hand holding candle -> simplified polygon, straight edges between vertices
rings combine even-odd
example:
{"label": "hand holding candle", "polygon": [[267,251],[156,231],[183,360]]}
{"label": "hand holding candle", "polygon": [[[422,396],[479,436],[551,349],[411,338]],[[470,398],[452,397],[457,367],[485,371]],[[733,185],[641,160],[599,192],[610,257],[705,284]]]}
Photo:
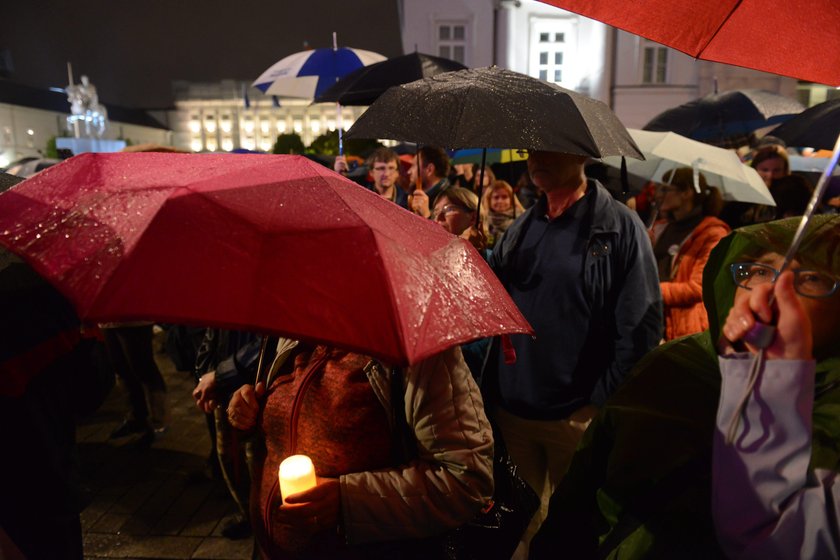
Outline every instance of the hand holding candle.
{"label": "hand holding candle", "polygon": [[334,528],[338,522],[340,503],[340,483],[338,479],[316,477],[312,461],[306,455],[293,455],[284,460],[280,465],[278,472],[280,489],[284,504],[275,512],[275,519],[282,524],[298,527],[302,530],[313,529]]}
{"label": "hand holding candle", "polygon": [[309,457],[302,455],[292,455],[281,462],[278,473],[280,489],[284,505],[286,502],[286,498],[291,495],[303,492],[317,485],[317,481],[313,464]]}

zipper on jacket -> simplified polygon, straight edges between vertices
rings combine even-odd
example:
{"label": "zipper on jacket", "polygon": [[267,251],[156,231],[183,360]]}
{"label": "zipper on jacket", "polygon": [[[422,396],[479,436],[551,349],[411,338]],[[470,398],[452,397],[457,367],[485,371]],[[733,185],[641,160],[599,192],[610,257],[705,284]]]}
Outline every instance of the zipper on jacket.
{"label": "zipper on jacket", "polygon": [[[295,395],[290,416],[289,429],[289,455],[295,454],[297,442],[297,424],[300,412],[301,402],[305,393],[315,376],[314,372],[327,361],[328,351],[325,350],[323,355],[311,363],[308,368],[304,371],[303,379],[299,388]],[[275,477],[266,502],[263,514],[263,524],[270,544],[273,540],[273,532],[271,524],[272,512],[272,505],[279,489],[279,478]]]}
{"label": "zipper on jacket", "polygon": [[322,366],[327,360],[328,351],[326,349],[323,354],[310,364],[304,373],[303,379],[294,399],[290,416],[289,429],[289,455],[296,454],[297,438],[297,426],[302,404],[303,397],[314,379],[316,370]]}

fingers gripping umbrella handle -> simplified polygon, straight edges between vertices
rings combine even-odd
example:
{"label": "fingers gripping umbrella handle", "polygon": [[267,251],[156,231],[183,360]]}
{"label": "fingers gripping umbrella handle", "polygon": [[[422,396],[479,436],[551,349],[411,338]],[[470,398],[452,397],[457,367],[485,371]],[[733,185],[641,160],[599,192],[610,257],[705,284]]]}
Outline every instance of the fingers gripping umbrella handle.
{"label": "fingers gripping umbrella handle", "polygon": [[[731,419],[725,438],[726,444],[732,444],[736,439],[741,417],[765,361],[765,351],[773,342],[776,332],[775,325],[756,322],[752,329],[745,335],[744,340],[760,350],[754,355],[749,375],[747,387]],[[821,176],[793,238],[780,269],[779,274],[787,269],[796,254],[803,239],[808,225],[811,220],[828,184],[829,179],[840,157],[840,135],[838,135],[831,158]],[[771,292],[768,303],[772,306],[775,300],[775,294]]]}

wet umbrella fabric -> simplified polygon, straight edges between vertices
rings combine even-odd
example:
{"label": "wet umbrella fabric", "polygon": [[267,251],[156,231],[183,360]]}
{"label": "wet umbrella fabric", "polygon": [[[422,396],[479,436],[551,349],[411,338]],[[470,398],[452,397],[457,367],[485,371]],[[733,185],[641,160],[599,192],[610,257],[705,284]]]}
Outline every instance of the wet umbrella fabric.
{"label": "wet umbrella fabric", "polygon": [[641,158],[641,154],[624,127],[612,111],[604,104],[576,92],[516,72],[493,67],[446,73],[389,89],[361,115],[347,133],[350,138],[385,138],[449,148],[517,148],[552,151],[595,157],[619,155]]}
{"label": "wet umbrella fabric", "polygon": [[316,98],[315,102],[337,102],[345,106],[369,106],[390,87],[437,75],[441,73],[466,69],[464,65],[452,60],[415,52],[410,54],[395,57],[360,68],[343,77],[321,95]]}
{"label": "wet umbrella fabric", "polygon": [[644,130],[662,132],[674,132],[688,138],[726,147],[740,143],[745,144],[753,131],[782,122],[803,111],[804,107],[796,101],[784,96],[760,90],[748,89],[711,94],[665,111],[654,118],[643,127]]}
{"label": "wet umbrella fabric", "polygon": [[92,321],[150,320],[274,333],[326,343],[366,353],[395,364],[414,363],[447,347],[494,334],[531,330],[485,262],[469,244],[302,156],[209,154],[80,154],[0,195],[0,242],[22,257],[70,299],[82,319]]}
{"label": "wet umbrella fabric", "polygon": [[288,56],[275,63],[256,79],[252,85],[267,94],[294,98],[313,99],[323,93],[339,79],[351,72],[366,65],[384,60],[385,57],[375,52],[345,47],[339,48],[322,48],[299,52]]}
{"label": "wet umbrella fabric", "polygon": [[833,99],[814,106],[804,111],[773,130],[771,134],[785,141],[788,146],[809,147],[829,150],[833,148],[840,131],[840,99]]}
{"label": "wet umbrella fabric", "polygon": [[[695,168],[704,174],[709,185],[717,187],[725,200],[732,200],[774,206],[775,202],[764,182],[755,170],[743,163],[733,151],[709,145],[669,132],[658,132],[630,129],[630,134],[646,156],[644,161],[627,160],[627,173],[656,182],[662,182],[663,175],[670,170],[680,167]],[[604,158],[603,162],[613,167],[620,168],[621,164],[620,157]]]}
{"label": "wet umbrella fabric", "polygon": [[686,1],[662,0],[636,0],[630,9],[617,9],[614,0],[541,0],[547,3],[597,20],[681,51],[695,58],[745,67],[834,86],[840,86],[840,33],[840,4],[834,0],[696,0]]}

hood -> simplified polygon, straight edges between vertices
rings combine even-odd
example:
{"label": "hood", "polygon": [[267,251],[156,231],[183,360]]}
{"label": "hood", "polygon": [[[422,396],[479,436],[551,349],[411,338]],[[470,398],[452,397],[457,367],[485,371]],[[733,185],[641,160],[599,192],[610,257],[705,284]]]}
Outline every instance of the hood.
{"label": "hood", "polygon": [[[718,340],[724,323],[734,300],[735,287],[729,269],[731,263],[758,257],[769,251],[785,255],[802,218],[795,217],[737,229],[720,241],[712,252],[704,270],[703,279],[703,299],[708,314],[712,340]],[[802,267],[816,269],[840,278],[840,214],[814,215],[796,257]]]}

